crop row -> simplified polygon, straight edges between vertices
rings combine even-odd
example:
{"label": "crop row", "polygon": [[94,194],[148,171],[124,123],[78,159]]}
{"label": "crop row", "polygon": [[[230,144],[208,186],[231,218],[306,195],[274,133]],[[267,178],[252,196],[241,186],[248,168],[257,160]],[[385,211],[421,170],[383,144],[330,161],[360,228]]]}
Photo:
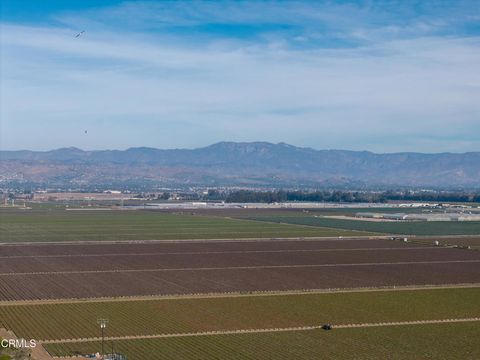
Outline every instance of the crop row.
{"label": "crop row", "polygon": [[480,294],[480,288],[443,289],[342,293],[257,296],[214,298],[174,299],[102,302],[0,306],[0,321],[2,326],[14,331],[17,336],[44,340],[90,338],[99,336],[99,330],[96,322],[97,318],[109,318],[107,336],[121,336],[146,335],[246,329],[310,326],[315,326],[325,323],[339,324],[426,320],[436,319],[480,317],[480,308],[478,301]]}
{"label": "crop row", "polygon": [[386,286],[476,283],[480,282],[480,262],[456,262],[452,263],[409,263],[386,265],[367,265],[312,267],[249,268],[194,270],[151,271],[92,273],[81,273],[22,275],[10,275],[0,276],[0,300],[58,299],[65,298],[74,298],[163,295],[220,292],[242,292],[272,290],[295,290]]}
{"label": "crop row", "polygon": [[83,273],[0,276],[0,300],[11,300],[76,298],[161,295],[166,295],[236,291],[241,292],[272,290],[295,290],[387,286],[448,284],[480,282],[480,262],[457,262],[450,263],[416,264],[409,263],[390,265],[369,265],[309,267],[258,268],[195,270],[149,271],[102,273]]}
{"label": "crop row", "polygon": [[80,271],[138,270],[151,269],[182,269],[234,267],[263,266],[272,266],[342,264],[386,263],[405,262],[432,261],[480,260],[480,252],[452,249],[443,247],[431,248],[407,248],[328,251],[296,251],[256,252],[184,253],[151,254],[87,256],[51,257],[25,258],[4,258],[0,263],[0,274],[13,273]]}
{"label": "crop row", "polygon": [[73,211],[39,211],[35,210],[27,213],[10,212],[2,212],[0,235],[2,242],[50,242],[94,240],[98,241],[108,240],[185,239],[236,238],[314,236],[356,235],[360,233],[347,230],[325,229],[302,227],[278,224],[267,224],[259,222],[213,217],[171,214],[156,212],[130,211],[89,212]]}
{"label": "crop row", "polygon": [[480,221],[456,222],[435,221],[427,222],[420,221],[416,222],[380,222],[353,220],[337,219],[318,216],[304,215],[306,216],[259,216],[247,217],[248,219],[258,221],[264,221],[270,223],[304,225],[322,228],[322,227],[360,231],[394,234],[421,235],[480,235]]}
{"label": "crop row", "polygon": [[[383,239],[347,238],[326,239],[322,238],[319,239],[286,240],[258,239],[250,241],[242,240],[235,241],[231,240],[224,241],[220,240],[210,241],[183,241],[171,242],[163,241],[157,242],[127,243],[65,244],[60,243],[51,245],[41,244],[0,246],[0,257],[23,257],[34,256],[38,257],[47,256],[71,256],[76,255],[81,256],[119,254],[146,254],[208,252],[255,251],[279,251],[331,249],[388,248],[402,248],[416,246],[410,243],[406,244],[399,241],[391,241]],[[434,241],[430,241],[431,246]]]}
{"label": "crop row", "polygon": [[[126,354],[129,360],[150,360],[173,359],[195,360],[220,359],[230,360],[245,359],[265,360],[316,359],[331,358],[341,360],[354,358],[358,360],[381,360],[393,358],[397,360],[424,359],[480,359],[480,347],[478,347],[478,334],[480,327],[478,323],[419,325],[414,327],[404,326],[383,327],[363,329],[339,329],[328,332],[321,330],[250,334],[201,336],[114,341],[114,351]],[[45,345],[47,349],[52,355],[60,356],[91,353],[101,350],[100,342],[87,342],[85,343],[62,343]],[[112,343],[107,342],[106,348],[110,349]]]}

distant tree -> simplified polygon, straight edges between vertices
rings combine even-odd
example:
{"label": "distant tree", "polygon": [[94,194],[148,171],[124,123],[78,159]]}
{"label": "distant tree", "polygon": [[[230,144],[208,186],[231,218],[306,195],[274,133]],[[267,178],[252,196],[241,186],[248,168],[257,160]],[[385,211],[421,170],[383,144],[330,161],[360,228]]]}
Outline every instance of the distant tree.
{"label": "distant tree", "polygon": [[162,192],[164,193],[158,195],[157,199],[162,200],[168,200],[170,197],[170,193],[166,192]]}
{"label": "distant tree", "polygon": [[224,200],[226,195],[218,190],[214,189],[209,189],[206,196],[203,197],[207,200]]}

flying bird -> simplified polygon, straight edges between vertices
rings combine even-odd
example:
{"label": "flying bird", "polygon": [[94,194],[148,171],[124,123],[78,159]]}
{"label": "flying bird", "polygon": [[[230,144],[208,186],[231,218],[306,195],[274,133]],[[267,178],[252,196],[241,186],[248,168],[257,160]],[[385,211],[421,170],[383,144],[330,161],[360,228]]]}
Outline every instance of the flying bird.
{"label": "flying bird", "polygon": [[88,131],[86,130],[84,132],[86,135]]}
{"label": "flying bird", "polygon": [[84,33],[86,32],[83,30],[82,31],[78,33],[75,37],[76,38],[77,38],[83,34]]}

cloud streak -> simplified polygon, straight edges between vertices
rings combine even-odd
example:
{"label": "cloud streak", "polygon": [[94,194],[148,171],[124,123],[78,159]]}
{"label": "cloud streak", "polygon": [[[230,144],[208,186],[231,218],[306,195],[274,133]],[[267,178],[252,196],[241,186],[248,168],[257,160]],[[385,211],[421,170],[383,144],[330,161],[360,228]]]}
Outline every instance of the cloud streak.
{"label": "cloud streak", "polygon": [[[480,150],[480,134],[480,113],[480,36],[464,31],[465,25],[457,26],[458,31],[445,34],[445,27],[479,20],[467,19],[466,7],[455,7],[449,16],[428,17],[420,13],[410,21],[382,9],[356,5],[312,7],[309,3],[283,3],[229,2],[222,10],[214,3],[181,3],[169,7],[156,3],[127,3],[114,7],[71,13],[54,14],[56,25],[29,25],[3,22],[1,36],[2,56],[2,148],[16,149],[21,148],[44,149],[63,146],[77,146],[87,148],[125,148],[130,146],[195,147],[222,140],[250,141],[254,140],[281,141],[317,148],[365,149],[383,152],[396,151],[465,151]],[[233,33],[218,24],[250,26],[254,31],[235,26]],[[75,30],[87,28],[85,36],[74,40]],[[134,19],[126,27],[118,25],[127,17]],[[84,127],[89,129],[89,136],[81,136]],[[397,11],[407,15],[409,10],[398,7]],[[353,16],[344,16],[347,9]]]}

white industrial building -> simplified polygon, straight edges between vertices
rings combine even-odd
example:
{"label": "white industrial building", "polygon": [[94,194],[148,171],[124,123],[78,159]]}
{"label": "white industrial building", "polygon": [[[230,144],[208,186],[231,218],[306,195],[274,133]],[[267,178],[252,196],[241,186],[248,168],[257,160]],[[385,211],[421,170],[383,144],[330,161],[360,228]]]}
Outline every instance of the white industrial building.
{"label": "white industrial building", "polygon": [[419,214],[391,213],[378,213],[364,212],[356,213],[356,217],[360,218],[381,219],[387,220],[406,221],[480,221],[480,214],[475,213],[471,214],[463,213],[431,213]]}

